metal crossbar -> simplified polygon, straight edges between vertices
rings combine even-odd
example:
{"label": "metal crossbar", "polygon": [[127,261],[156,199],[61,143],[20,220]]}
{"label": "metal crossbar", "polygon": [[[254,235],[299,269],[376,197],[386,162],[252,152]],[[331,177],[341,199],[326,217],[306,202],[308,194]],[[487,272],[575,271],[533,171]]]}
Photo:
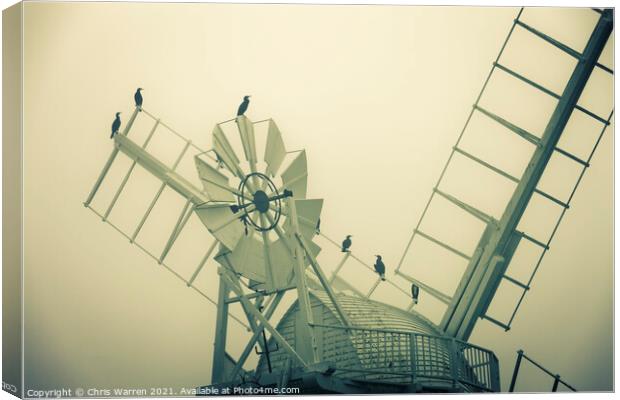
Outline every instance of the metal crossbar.
{"label": "metal crossbar", "polygon": [[563,43],[547,35],[525,23],[521,21],[515,20],[516,24],[538,37],[542,39],[548,43],[563,51],[578,60],[582,60],[582,54]]}
{"label": "metal crossbar", "polygon": [[436,188],[435,187],[434,191],[444,198],[449,201],[453,204],[464,210],[476,218],[480,220],[485,223],[488,223],[494,219],[489,215],[480,210],[476,209],[475,207],[471,206],[464,202]]}
{"label": "metal crossbar", "polygon": [[[521,21],[514,20],[517,24],[526,30],[540,38],[554,46],[580,61],[583,59],[582,54],[577,51],[573,49],[569,46],[549,36]],[[614,71],[596,61],[595,66],[611,74],[614,74]]]}
{"label": "metal crossbar", "polygon": [[540,146],[540,138],[510,122],[494,113],[478,105],[474,105],[473,108],[488,117],[512,131],[527,141],[537,146]]}
{"label": "metal crossbar", "polygon": [[417,234],[426,239],[432,242],[445,249],[450,251],[459,256],[467,260],[468,260],[472,257],[451,246],[446,244],[435,238],[425,233],[420,230],[417,230]]}
{"label": "metal crossbar", "polygon": [[[501,70],[518,79],[522,81],[550,96],[558,100],[559,100],[561,96],[554,92],[531,80],[509,68],[499,63],[495,63],[496,67]],[[605,119],[586,109],[581,106],[577,105],[574,108],[591,117],[601,123],[606,124],[607,122]]]}

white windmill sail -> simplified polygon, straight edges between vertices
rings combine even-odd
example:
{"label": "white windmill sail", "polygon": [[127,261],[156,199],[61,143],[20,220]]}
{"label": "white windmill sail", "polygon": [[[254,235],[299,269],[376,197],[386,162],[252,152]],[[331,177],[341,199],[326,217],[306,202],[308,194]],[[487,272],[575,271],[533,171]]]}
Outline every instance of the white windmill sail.
{"label": "white windmill sail", "polygon": [[292,191],[294,198],[301,199],[306,197],[307,177],[307,160],[305,150],[299,152],[295,158],[282,174],[282,179],[284,187]]}
{"label": "white windmill sail", "polygon": [[264,159],[267,165],[267,173],[274,177],[277,173],[284,160],[286,155],[286,151],[279,128],[273,120],[269,120],[267,141]]}
{"label": "white windmill sail", "polygon": [[235,200],[235,198],[229,184],[229,178],[207,163],[198,157],[196,157],[195,160],[198,171],[198,173],[203,184],[203,187],[208,196],[211,201],[224,201],[231,202]]}
{"label": "white windmill sail", "polygon": [[[399,263],[397,272],[401,278],[414,283],[424,283],[419,288],[445,303],[446,297],[450,300],[439,325],[447,334],[465,340],[469,337],[477,320],[484,318],[508,330],[542,260],[590,160],[596,145],[586,160],[560,147],[558,141],[572,114],[581,113],[601,125],[600,136],[604,133],[612,117],[603,117],[579,104],[579,98],[593,70],[597,69],[612,74],[611,70],[597,62],[610,33],[612,24],[608,13],[601,13],[589,41],[582,51],[577,51],[528,24],[528,12],[521,10],[510,31],[444,169]],[[523,46],[523,40],[541,40],[560,51],[548,51],[545,57],[577,58],[581,61],[571,69],[562,93],[555,93],[540,82],[536,82],[510,65],[520,58],[514,56],[514,52],[527,51],[533,46]],[[410,265],[423,248],[425,242],[466,262],[463,274],[451,273],[461,280],[452,293],[445,294],[435,288],[440,282],[422,282],[413,278],[422,274],[420,270],[412,270]],[[425,226],[438,226],[435,210],[442,201],[473,219],[482,222],[481,239],[467,250],[452,243],[455,239],[445,239],[454,235],[454,226],[443,230],[442,236],[429,232]],[[482,156],[467,148],[469,137],[487,131],[486,143],[503,135],[511,135],[529,146],[527,160],[518,172],[510,172],[498,166],[511,156],[504,151],[515,147],[499,148]],[[562,157],[583,170],[567,199],[543,188],[539,183],[551,157]],[[515,308],[505,322],[488,314],[489,306],[499,288],[504,282],[522,291]],[[470,177],[468,191],[457,192],[465,186],[466,172],[477,168],[489,176],[488,182],[507,182],[508,196],[503,208],[489,211],[491,203],[490,187],[472,190],[482,179]],[[525,246],[537,247],[540,255],[528,279],[521,280],[509,275],[508,268],[514,255]],[[525,213],[546,202],[544,209],[548,211],[533,219],[539,223],[553,214],[556,218],[549,231],[544,232],[533,225],[520,223]],[[518,106],[505,101],[507,89],[500,90],[500,85],[533,93]],[[473,192],[482,195],[469,199]],[[528,59],[526,54],[521,54],[521,59]],[[585,8],[582,13],[593,13]],[[496,160],[488,161],[495,154]],[[551,65],[558,61],[546,61]],[[513,45],[520,50],[511,50]]]}

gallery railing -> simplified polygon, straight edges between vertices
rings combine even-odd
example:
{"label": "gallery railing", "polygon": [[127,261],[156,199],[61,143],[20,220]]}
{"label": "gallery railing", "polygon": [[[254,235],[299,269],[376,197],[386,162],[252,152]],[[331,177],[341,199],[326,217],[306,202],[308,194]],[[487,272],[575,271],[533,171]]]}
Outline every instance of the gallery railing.
{"label": "gallery railing", "polygon": [[418,333],[393,330],[313,324],[319,336],[323,338],[322,352],[324,361],[333,362],[334,376],[344,379],[370,381],[387,384],[418,384],[424,387],[435,387],[439,389],[449,387],[459,390],[498,392],[500,388],[498,360],[492,351],[452,338]]}

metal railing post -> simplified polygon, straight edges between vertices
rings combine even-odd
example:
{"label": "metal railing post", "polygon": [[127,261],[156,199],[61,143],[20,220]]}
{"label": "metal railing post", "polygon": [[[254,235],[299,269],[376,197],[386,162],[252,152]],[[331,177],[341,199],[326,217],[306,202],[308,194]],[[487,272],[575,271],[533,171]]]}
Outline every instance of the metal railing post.
{"label": "metal railing post", "polygon": [[499,363],[495,354],[491,353],[488,357],[492,357],[491,362],[490,369],[491,367],[491,378],[492,376],[491,389],[495,392],[500,392],[501,390],[501,385],[499,369]]}
{"label": "metal railing post", "polygon": [[450,340],[451,362],[451,375],[453,383],[453,387],[457,388],[458,384],[458,373],[457,350],[457,346],[455,338],[451,338]]}
{"label": "metal railing post", "polygon": [[410,360],[412,385],[416,384],[416,376],[417,370],[416,372],[417,351],[416,346],[417,342],[415,333],[411,333],[410,336]]}
{"label": "metal railing post", "polygon": [[559,381],[560,383],[560,375],[556,374],[554,378],[554,382],[552,390],[552,392],[557,392]]}
{"label": "metal railing post", "polygon": [[523,350],[520,350],[517,352],[518,356],[515,365],[510,385],[509,390],[509,392],[514,392],[514,388],[515,386],[518,373],[523,355]]}

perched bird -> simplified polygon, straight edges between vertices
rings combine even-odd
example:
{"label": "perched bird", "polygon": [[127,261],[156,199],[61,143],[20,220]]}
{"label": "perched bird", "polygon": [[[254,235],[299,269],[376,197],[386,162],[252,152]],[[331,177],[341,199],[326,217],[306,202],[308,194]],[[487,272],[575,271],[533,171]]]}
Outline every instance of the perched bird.
{"label": "perched bird", "polygon": [[385,281],[385,266],[383,262],[382,263],[382,259],[381,255],[376,255],[377,259],[374,265],[375,271],[380,275],[381,279]]}
{"label": "perched bird", "polygon": [[352,243],[351,239],[352,235],[347,235],[345,239],[342,243],[342,252],[348,252],[350,247]]}
{"label": "perched bird", "polygon": [[142,106],[143,102],[143,98],[140,92],[145,89],[139,88],[138,88],[134,94],[135,106],[141,109],[139,110],[141,111]]}
{"label": "perched bird", "polygon": [[417,304],[418,303],[419,293],[420,290],[418,286],[414,284],[412,284],[411,289],[412,297],[415,304]]}
{"label": "perched bird", "polygon": [[248,95],[246,96],[244,96],[243,101],[240,105],[238,109],[237,116],[242,116],[247,111],[249,104],[249,97],[252,97]]}
{"label": "perched bird", "polygon": [[219,169],[223,167],[224,163],[223,161],[217,153],[216,154],[217,168]]}
{"label": "perched bird", "polygon": [[117,111],[114,121],[113,121],[111,130],[112,132],[110,138],[113,138],[115,134],[117,134],[120,128],[121,124],[120,115],[122,113],[118,112]]}

